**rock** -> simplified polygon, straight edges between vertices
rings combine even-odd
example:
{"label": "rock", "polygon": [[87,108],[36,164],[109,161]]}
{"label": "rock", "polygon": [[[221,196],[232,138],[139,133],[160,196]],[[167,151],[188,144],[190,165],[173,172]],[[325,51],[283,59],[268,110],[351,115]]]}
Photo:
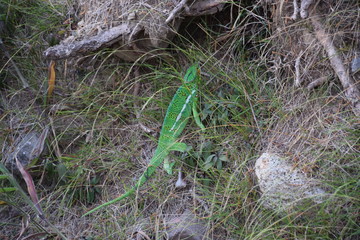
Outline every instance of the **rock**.
{"label": "rock", "polygon": [[358,72],[360,69],[360,57],[357,57],[353,59],[351,65],[351,72],[354,73]]}
{"label": "rock", "polygon": [[33,131],[23,135],[21,135],[16,139],[14,144],[8,148],[6,153],[4,153],[5,157],[5,165],[12,171],[17,171],[17,168],[15,158],[15,156],[24,167],[30,164],[33,159],[38,158],[43,150],[45,140],[48,134],[48,128],[45,128],[41,134],[35,131]]}
{"label": "rock", "polygon": [[191,211],[187,210],[182,214],[176,215],[172,215],[172,218],[167,222],[167,226],[168,232],[167,230],[169,240],[200,240],[204,239],[204,235],[206,231],[206,227]]}
{"label": "rock", "polygon": [[257,159],[255,166],[255,171],[262,194],[263,205],[268,208],[273,209],[281,209],[283,210],[288,209],[300,203],[305,199],[310,199],[316,203],[321,203],[326,192],[320,188],[314,179],[308,179],[305,175],[295,168],[284,159],[272,153],[263,153],[259,159]]}

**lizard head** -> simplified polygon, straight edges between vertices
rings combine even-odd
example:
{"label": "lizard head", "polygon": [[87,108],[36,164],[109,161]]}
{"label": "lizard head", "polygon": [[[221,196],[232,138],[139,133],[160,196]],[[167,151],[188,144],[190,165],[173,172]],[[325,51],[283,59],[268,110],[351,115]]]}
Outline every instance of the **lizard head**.
{"label": "lizard head", "polygon": [[187,71],[184,77],[185,84],[186,83],[193,83],[191,82],[197,83],[200,77],[200,67],[199,69],[198,64],[193,64],[195,65],[190,66]]}

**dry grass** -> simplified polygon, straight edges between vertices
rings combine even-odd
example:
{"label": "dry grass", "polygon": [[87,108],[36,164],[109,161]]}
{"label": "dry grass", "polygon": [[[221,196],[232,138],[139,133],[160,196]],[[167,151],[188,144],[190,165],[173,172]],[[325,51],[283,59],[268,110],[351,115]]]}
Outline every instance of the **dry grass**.
{"label": "dry grass", "polygon": [[[165,61],[159,56],[147,62],[139,61],[135,64],[124,63],[114,58],[112,50],[105,50],[76,60],[58,61],[56,66],[58,81],[48,109],[43,103],[44,83],[46,79],[46,65],[40,56],[43,46],[26,55],[25,42],[13,37],[7,39],[23,46],[19,52],[11,52],[35,90],[35,96],[24,90],[19,90],[14,77],[7,75],[10,80],[2,90],[3,99],[9,106],[2,112],[3,127],[11,130],[2,133],[0,142],[5,142],[13,132],[10,123],[20,122],[32,130],[48,124],[51,128],[51,135],[48,140],[48,149],[41,158],[42,164],[33,169],[43,209],[49,221],[69,239],[128,239],[133,232],[141,231],[157,240],[166,235],[166,221],[172,216],[190,209],[207,228],[206,239],[354,239],[358,227],[356,213],[359,206],[359,196],[357,192],[359,163],[359,132],[356,120],[344,98],[340,84],[335,80],[311,91],[294,86],[295,73],[294,64],[302,50],[300,65],[302,85],[325,74],[334,80],[326,59],[320,54],[321,46],[313,43],[305,20],[291,24],[283,22],[276,24],[282,31],[271,31],[267,14],[271,9],[258,5],[233,5],[224,10],[226,14],[186,21],[169,49],[171,61]],[[85,218],[79,217],[94,206],[120,195],[135,183],[152,156],[167,107],[183,76],[186,66],[199,60],[203,74],[200,89],[200,106],[206,130],[203,134],[191,121],[180,140],[193,147],[188,153],[171,155],[172,160],[176,161],[175,172],[181,167],[186,176],[187,188],[180,190],[175,189],[176,175],[167,175],[161,168],[135,195]],[[305,204],[292,212],[285,213],[262,208],[253,170],[256,157],[266,150],[278,152],[292,159],[294,167],[321,181],[332,197],[322,204]],[[358,40],[355,36],[359,27],[354,8],[344,3],[333,5],[334,13],[324,12],[336,36],[340,31],[344,35],[337,38],[345,60],[351,56],[350,46],[355,46]],[[114,16],[124,16],[139,5],[129,5],[123,9],[112,8],[110,14],[105,6],[116,2],[93,1],[79,2],[85,10],[84,27],[79,30],[82,36],[110,27],[110,22],[121,21]],[[13,213],[8,209],[2,209],[2,225],[7,227],[0,234],[14,237],[21,229],[20,222],[30,210],[16,195],[7,196],[23,213]],[[216,154],[227,153],[228,160],[220,170],[214,167],[204,171],[203,162],[207,151]],[[45,224],[31,215],[29,227],[25,230],[25,236],[44,231]],[[34,38],[33,46],[44,44],[43,38]],[[34,27],[33,37],[45,34]],[[3,64],[0,73],[8,73],[9,67]],[[281,13],[290,16],[293,12],[289,10]],[[18,56],[27,56],[23,63]],[[25,29],[14,35],[26,34]],[[205,145],[210,143],[210,150],[206,150]],[[29,61],[33,55],[38,61]],[[20,19],[24,25],[27,19]],[[27,69],[37,69],[30,73]],[[56,26],[63,18],[52,25]]]}

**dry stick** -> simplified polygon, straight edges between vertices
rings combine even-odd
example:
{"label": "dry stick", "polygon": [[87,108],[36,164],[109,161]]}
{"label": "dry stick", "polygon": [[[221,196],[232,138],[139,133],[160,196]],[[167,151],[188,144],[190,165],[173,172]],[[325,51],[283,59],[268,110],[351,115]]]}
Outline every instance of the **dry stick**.
{"label": "dry stick", "polygon": [[196,1],[189,7],[185,6],[185,11],[183,15],[186,16],[198,16],[210,14],[213,14],[220,11],[224,8],[225,3],[230,1],[224,0],[204,0],[202,1]]}
{"label": "dry stick", "polygon": [[120,25],[112,28],[99,34],[80,41],[76,41],[72,43],[68,44],[64,43],[51,47],[44,51],[43,55],[47,58],[55,60],[56,59],[61,59],[66,58],[73,57],[79,54],[83,54],[89,52],[93,52],[99,49],[104,47],[108,47],[122,39],[125,34],[130,34],[128,24],[124,23]]}
{"label": "dry stick", "polygon": [[167,24],[172,21],[175,17],[176,14],[181,10],[183,9],[186,4],[188,0],[182,0],[170,13],[168,17],[165,22]]}
{"label": "dry stick", "polygon": [[303,51],[301,50],[298,57],[296,58],[295,63],[295,86],[298,87],[301,85],[302,79],[300,77],[300,61],[303,54]]}
{"label": "dry stick", "polygon": [[316,15],[311,17],[311,20],[315,31],[315,35],[318,40],[322,45],[327,53],[331,65],[338,77],[344,89],[344,93],[346,98],[351,102],[353,107],[353,111],[356,116],[360,116],[360,92],[355,83],[346,70],[340,55],[338,54],[334,45],[329,35],[325,33],[324,27],[320,21],[319,16]]}
{"label": "dry stick", "polygon": [[322,77],[321,77],[315,80],[308,84],[307,89],[310,90],[311,90],[316,87],[324,83],[328,80],[328,77],[326,76]]}
{"label": "dry stick", "polygon": [[[147,240],[151,240],[148,235],[144,232],[140,230],[137,230],[136,233],[137,237],[136,235],[136,239],[141,239],[145,238]],[[142,236],[137,235],[139,234]]]}

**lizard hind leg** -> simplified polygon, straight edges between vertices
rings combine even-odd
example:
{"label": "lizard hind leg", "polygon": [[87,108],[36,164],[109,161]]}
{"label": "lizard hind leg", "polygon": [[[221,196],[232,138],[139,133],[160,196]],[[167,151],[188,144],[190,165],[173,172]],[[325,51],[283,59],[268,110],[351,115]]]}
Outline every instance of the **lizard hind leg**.
{"label": "lizard hind leg", "polygon": [[176,142],[172,144],[169,149],[171,151],[176,151],[185,152],[187,150],[188,146],[184,143],[178,142]]}
{"label": "lizard hind leg", "polygon": [[[176,151],[185,152],[188,148],[188,146],[184,143],[176,142],[174,143],[173,143],[169,149],[171,151]],[[166,172],[170,175],[172,175],[172,170],[175,163],[176,162],[171,163],[169,162],[169,158],[167,155],[164,159],[164,162],[163,166]]]}
{"label": "lizard hind leg", "polygon": [[172,173],[173,166],[175,165],[175,162],[170,163],[169,161],[169,157],[167,157],[169,156],[165,157],[164,161],[163,166],[166,172],[170,175],[172,175],[173,171]]}
{"label": "lizard hind leg", "polygon": [[193,113],[194,119],[196,123],[201,129],[203,131],[205,130],[205,126],[202,123],[200,119],[199,114],[196,108],[197,108],[197,98],[195,102],[194,100],[194,103],[192,107],[192,111]]}

